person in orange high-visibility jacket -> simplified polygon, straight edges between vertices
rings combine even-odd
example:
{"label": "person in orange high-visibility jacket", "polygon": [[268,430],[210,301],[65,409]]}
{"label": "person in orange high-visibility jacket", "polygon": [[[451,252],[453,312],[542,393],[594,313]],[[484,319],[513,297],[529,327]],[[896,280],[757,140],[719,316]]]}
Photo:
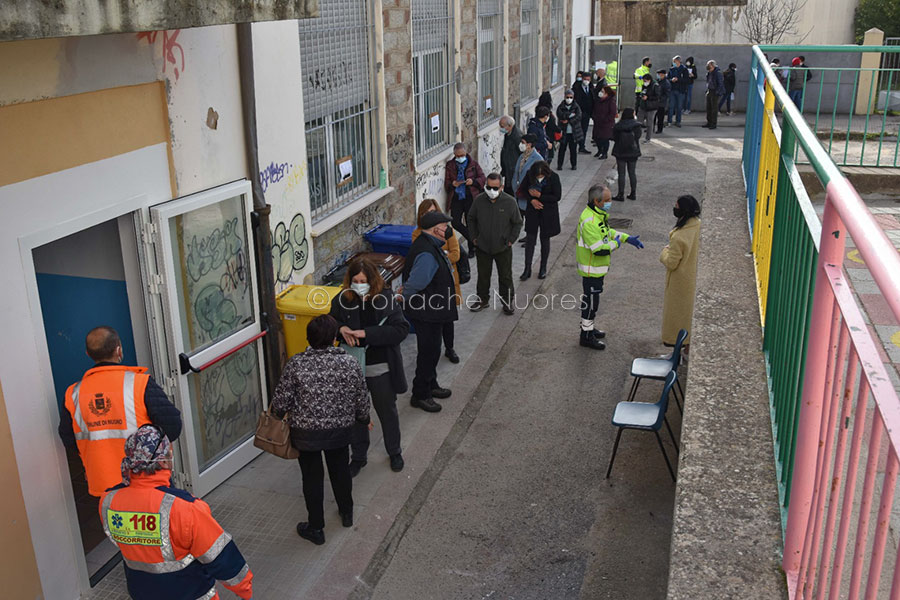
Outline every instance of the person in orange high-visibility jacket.
{"label": "person in orange high-visibility jacket", "polygon": [[219,598],[215,585],[217,580],[222,581],[227,588],[245,600],[252,598],[252,572],[231,537],[212,516],[209,505],[183,490],[169,486],[172,466],[172,450],[170,442],[158,426],[144,425],[129,437],[124,447],[125,457],[121,463],[122,482],[105,493],[101,499],[100,514],[105,533],[119,548],[122,554],[129,596],[135,600],[211,600]]}
{"label": "person in orange high-visibility jacket", "polygon": [[105,325],[90,331],[86,338],[86,352],[97,364],[85,373],[81,380],[67,388],[60,418],[59,433],[66,447],[76,446],[84,466],[90,495],[99,497],[103,492],[121,481],[121,462],[124,455],[125,440],[141,426],[150,423],[159,425],[171,441],[177,439],[182,427],[180,413],[157,384],[146,373],[146,368],[122,366],[122,343],[115,330]]}

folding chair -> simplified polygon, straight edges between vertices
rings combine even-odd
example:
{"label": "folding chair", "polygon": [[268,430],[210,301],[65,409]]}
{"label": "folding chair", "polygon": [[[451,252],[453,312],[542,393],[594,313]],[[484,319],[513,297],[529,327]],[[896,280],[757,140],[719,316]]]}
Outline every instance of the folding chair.
{"label": "folding chair", "polygon": [[624,429],[632,429],[653,432],[658,443],[673,481],[677,480],[659,434],[660,427],[665,424],[675,446],[676,457],[679,453],[678,446],[671,429],[665,417],[668,402],[668,398],[677,377],[674,371],[670,371],[665,380],[665,384],[659,401],[655,403],[648,403],[628,401],[618,402],[612,418],[612,424],[619,428],[616,437],[606,476],[608,480],[611,472],[621,436]]}
{"label": "folding chair", "polygon": [[[670,372],[677,374],[677,368],[680,363],[682,347],[688,333],[685,329],[681,329],[678,334],[672,354],[669,358],[637,358],[632,361],[631,374],[634,378],[627,400],[631,401],[635,400],[637,389],[642,378],[664,381]],[[683,414],[684,391],[676,377],[676,387],[681,396],[681,401],[673,387],[673,395],[679,410]]]}

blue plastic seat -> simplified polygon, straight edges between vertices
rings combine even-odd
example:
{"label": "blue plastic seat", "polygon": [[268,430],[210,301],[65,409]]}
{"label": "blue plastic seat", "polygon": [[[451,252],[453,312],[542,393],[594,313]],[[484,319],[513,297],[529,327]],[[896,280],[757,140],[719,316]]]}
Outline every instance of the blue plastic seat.
{"label": "blue plastic seat", "polygon": [[[671,390],[679,410],[683,413],[682,402],[684,398],[684,393],[680,383],[677,379],[677,369],[680,363],[683,344],[689,333],[684,329],[680,329],[672,354],[667,358],[637,358],[632,361],[631,374],[634,378],[627,400],[632,402],[635,398],[637,390],[640,382],[643,378],[662,381],[666,380],[669,373],[676,373],[676,387]],[[679,392],[681,397],[679,400]]]}
{"label": "blue plastic seat", "polygon": [[668,398],[677,379],[676,373],[672,369],[665,379],[664,389],[658,402],[654,403],[644,403],[628,401],[618,402],[612,417],[612,424],[618,428],[606,476],[607,480],[610,476],[622,433],[626,429],[631,429],[643,431],[653,431],[673,481],[675,481],[676,477],[659,434],[659,429],[665,424],[675,446],[676,456],[679,454],[678,445],[666,419],[666,413],[668,402]]}

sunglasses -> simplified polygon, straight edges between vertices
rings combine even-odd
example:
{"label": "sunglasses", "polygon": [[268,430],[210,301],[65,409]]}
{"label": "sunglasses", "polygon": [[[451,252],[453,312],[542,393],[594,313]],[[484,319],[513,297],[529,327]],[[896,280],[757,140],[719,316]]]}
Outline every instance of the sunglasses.
{"label": "sunglasses", "polygon": [[487,185],[489,186],[486,186],[486,189],[494,191],[497,191],[501,189],[498,185],[497,187]]}

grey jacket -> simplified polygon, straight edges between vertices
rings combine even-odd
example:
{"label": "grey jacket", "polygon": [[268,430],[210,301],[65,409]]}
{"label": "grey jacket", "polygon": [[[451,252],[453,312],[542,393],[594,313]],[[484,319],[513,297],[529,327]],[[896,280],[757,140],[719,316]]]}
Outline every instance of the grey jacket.
{"label": "grey jacket", "polygon": [[467,217],[470,234],[475,243],[477,249],[492,255],[501,253],[517,240],[521,230],[523,222],[517,203],[514,197],[502,191],[495,200],[491,200],[486,193],[479,194],[474,200]]}

